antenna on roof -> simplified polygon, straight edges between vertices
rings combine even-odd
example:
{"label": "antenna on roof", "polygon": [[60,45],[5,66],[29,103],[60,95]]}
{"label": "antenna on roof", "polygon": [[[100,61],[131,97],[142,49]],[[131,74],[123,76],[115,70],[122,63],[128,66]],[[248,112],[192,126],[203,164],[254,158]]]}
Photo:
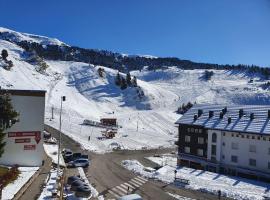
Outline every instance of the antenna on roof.
{"label": "antenna on roof", "polygon": [[243,115],[244,114],[243,109],[240,109],[239,112],[239,117],[240,119]]}
{"label": "antenna on roof", "polygon": [[203,110],[201,109],[199,109],[198,112],[198,117],[199,117],[203,114]]}
{"label": "antenna on roof", "polygon": [[214,116],[214,111],[209,111],[209,118],[210,118]]}
{"label": "antenna on roof", "polygon": [[254,113],[251,113],[250,116],[250,120],[253,120],[254,118]]}
{"label": "antenna on roof", "polygon": [[219,118],[222,119],[224,115],[224,113],[222,112],[220,112]]}
{"label": "antenna on roof", "polygon": [[230,118],[232,117],[228,117],[228,124],[230,124],[232,119]]}

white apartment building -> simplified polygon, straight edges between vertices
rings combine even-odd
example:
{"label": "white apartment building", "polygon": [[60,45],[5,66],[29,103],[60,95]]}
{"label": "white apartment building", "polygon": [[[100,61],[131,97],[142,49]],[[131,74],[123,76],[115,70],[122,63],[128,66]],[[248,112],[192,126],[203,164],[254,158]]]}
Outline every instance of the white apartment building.
{"label": "white apartment building", "polygon": [[223,105],[195,105],[176,122],[179,126],[179,151],[178,164],[181,165],[217,172],[245,177],[270,181],[270,106],[256,105],[231,106]]}
{"label": "white apartment building", "polygon": [[7,165],[31,166],[41,166],[44,158],[43,139],[42,133],[44,129],[44,122],[45,100],[45,91],[21,90],[0,90],[0,95],[7,93],[11,96],[13,108],[19,113],[19,121],[14,124],[11,128],[6,130],[6,142],[5,149],[4,153],[0,159],[0,164]]}

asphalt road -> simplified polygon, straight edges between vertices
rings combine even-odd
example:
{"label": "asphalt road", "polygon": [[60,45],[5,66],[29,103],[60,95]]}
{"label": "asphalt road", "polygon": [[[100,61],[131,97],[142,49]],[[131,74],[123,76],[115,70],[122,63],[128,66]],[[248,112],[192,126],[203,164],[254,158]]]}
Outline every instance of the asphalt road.
{"label": "asphalt road", "polygon": [[[100,195],[104,195],[105,199],[115,198],[107,191],[126,182],[138,176],[126,169],[121,166],[121,161],[128,159],[134,159],[139,161],[145,166],[149,166],[153,167],[154,164],[150,161],[147,160],[143,157],[152,156],[155,154],[159,154],[171,152],[173,149],[146,150],[138,151],[116,151],[111,153],[103,154],[97,154],[87,151],[83,151],[80,147],[80,145],[67,136],[63,135],[62,140],[63,148],[68,148],[75,152],[82,152],[88,154],[91,161],[90,165],[85,171],[90,183],[96,188]],[[139,194],[146,200],[168,200],[175,199],[167,194],[167,192],[177,194],[181,196],[186,197],[193,199],[204,200],[214,200],[218,199],[217,196],[202,192],[189,190],[182,188],[176,188],[170,185],[167,185],[161,182],[150,180],[145,183],[137,189],[133,191]],[[67,175],[73,175],[77,173],[73,169],[67,169]],[[51,130],[52,135],[58,139],[58,132]]]}

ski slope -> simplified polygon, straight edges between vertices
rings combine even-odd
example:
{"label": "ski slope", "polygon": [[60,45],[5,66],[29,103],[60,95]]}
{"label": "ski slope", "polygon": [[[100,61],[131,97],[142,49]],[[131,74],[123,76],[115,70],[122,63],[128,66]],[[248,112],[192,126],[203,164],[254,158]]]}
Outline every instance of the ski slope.
{"label": "ski slope", "polygon": [[[60,96],[66,96],[67,101],[63,103],[62,128],[63,132],[77,141],[86,149],[100,153],[108,152],[115,148],[128,149],[140,149],[172,147],[177,139],[177,129],[174,122],[181,116],[175,113],[177,107],[189,101],[200,103],[256,104],[269,104],[270,90],[264,90],[259,86],[266,82],[258,76],[250,75],[235,71],[214,70],[214,75],[208,82],[203,79],[204,70],[182,70],[175,67],[171,67],[164,70],[150,71],[146,69],[139,71],[134,71],[130,74],[136,76],[138,85],[145,95],[140,99],[137,94],[138,88],[131,87],[122,90],[114,84],[114,79],[118,71],[106,67],[90,65],[86,63],[66,61],[56,61],[44,60],[50,66],[45,73],[41,74],[36,71],[37,66],[26,62],[26,55],[23,49],[13,43],[0,39],[0,50],[7,49],[9,54],[8,59],[13,60],[14,66],[11,71],[7,71],[1,67],[3,61],[0,58],[0,87],[5,88],[46,90],[46,112],[45,117],[46,123],[57,128],[59,127]],[[84,119],[99,121],[101,117],[116,117],[120,128],[115,138],[111,139],[100,140],[102,128],[81,125]],[[14,40],[25,40],[38,42],[42,44],[49,44],[62,45],[63,43],[55,39],[16,32]],[[99,77],[97,69],[103,67],[105,71],[104,77]],[[54,110],[54,119],[51,119],[52,110]],[[253,82],[249,83],[251,77]]]}

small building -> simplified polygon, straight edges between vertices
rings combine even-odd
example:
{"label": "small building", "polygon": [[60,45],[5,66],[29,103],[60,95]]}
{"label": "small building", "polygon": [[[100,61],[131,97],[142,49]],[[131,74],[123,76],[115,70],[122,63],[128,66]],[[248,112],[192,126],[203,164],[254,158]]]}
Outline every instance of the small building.
{"label": "small building", "polygon": [[7,165],[31,166],[41,166],[44,159],[44,155],[43,140],[42,133],[44,129],[44,122],[45,100],[45,91],[33,90],[6,90],[0,89],[0,95],[8,93],[11,97],[13,107],[19,114],[19,121],[14,124],[11,128],[6,130],[6,137],[5,139],[6,143],[4,153],[0,159],[0,164]]}
{"label": "small building", "polygon": [[102,118],[101,117],[100,122],[102,125],[113,126],[117,126],[117,119],[115,118]]}
{"label": "small building", "polygon": [[270,181],[270,105],[229,105],[199,105],[195,105],[177,121],[179,133],[179,139],[177,143],[178,147],[178,166],[184,166],[226,174],[239,176],[247,178],[259,179],[265,181]]}

